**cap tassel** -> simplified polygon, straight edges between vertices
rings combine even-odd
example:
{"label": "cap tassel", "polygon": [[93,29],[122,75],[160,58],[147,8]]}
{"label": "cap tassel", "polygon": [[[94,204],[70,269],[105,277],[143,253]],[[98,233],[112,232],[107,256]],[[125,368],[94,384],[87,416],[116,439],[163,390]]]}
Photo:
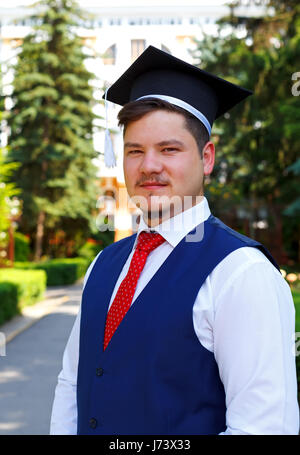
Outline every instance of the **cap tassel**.
{"label": "cap tassel", "polygon": [[105,148],[104,155],[105,165],[108,167],[115,167],[116,165],[116,161],[114,153],[113,148],[112,142],[109,130],[107,129],[106,128],[105,135]]}
{"label": "cap tassel", "polygon": [[110,134],[108,127],[108,113],[107,94],[107,90],[109,89],[106,89],[105,94],[105,113],[106,121],[105,134],[104,155],[104,159],[106,167],[115,167],[116,165],[116,160],[113,148],[113,146]]}

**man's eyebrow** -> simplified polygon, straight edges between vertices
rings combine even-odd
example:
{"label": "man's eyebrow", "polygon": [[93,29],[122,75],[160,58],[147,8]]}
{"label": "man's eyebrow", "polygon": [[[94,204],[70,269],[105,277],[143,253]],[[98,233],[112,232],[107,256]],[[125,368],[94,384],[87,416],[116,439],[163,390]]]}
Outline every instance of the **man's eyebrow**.
{"label": "man's eyebrow", "polygon": [[124,143],[124,148],[133,147],[142,147],[142,145],[138,143],[131,142],[128,142]]}
{"label": "man's eyebrow", "polygon": [[[161,146],[174,145],[183,146],[183,143],[180,141],[176,139],[168,139],[155,144],[157,146]],[[132,142],[128,142],[124,143],[124,148],[135,147],[143,147],[143,145],[138,143]]]}
{"label": "man's eyebrow", "polygon": [[157,146],[161,146],[174,145],[183,146],[183,143],[180,141],[176,139],[171,139],[163,141],[162,141],[156,144]]}

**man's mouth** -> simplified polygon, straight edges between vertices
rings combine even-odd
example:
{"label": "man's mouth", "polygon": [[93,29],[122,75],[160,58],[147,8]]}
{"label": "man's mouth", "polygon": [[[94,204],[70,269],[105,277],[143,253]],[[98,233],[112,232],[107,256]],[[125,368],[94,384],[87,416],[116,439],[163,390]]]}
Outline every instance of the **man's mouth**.
{"label": "man's mouth", "polygon": [[166,184],[168,183],[163,183],[155,181],[146,181],[138,185],[146,189],[155,189],[160,188],[168,185]]}

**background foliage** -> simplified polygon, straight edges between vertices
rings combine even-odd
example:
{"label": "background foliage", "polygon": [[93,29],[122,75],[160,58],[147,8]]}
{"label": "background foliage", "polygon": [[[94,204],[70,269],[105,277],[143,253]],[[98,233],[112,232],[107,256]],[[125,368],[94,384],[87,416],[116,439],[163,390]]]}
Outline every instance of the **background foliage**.
{"label": "background foliage", "polygon": [[[221,19],[218,23],[218,33],[214,36],[205,36],[203,41],[198,42],[198,48],[194,55],[196,63],[208,71],[253,91],[253,95],[217,121],[213,139],[217,145],[217,161],[213,177],[206,191],[216,213],[243,232],[263,242],[272,252],[280,264],[300,262],[300,187],[299,183],[300,165],[299,155],[300,145],[300,129],[299,94],[293,78],[300,69],[300,4],[293,0],[288,2],[269,1],[273,13],[261,18],[238,16],[238,2],[232,6],[230,15]],[[267,220],[268,229],[260,229]]]}
{"label": "background foliage", "polygon": [[[23,202],[23,213],[20,225],[21,232],[30,236],[34,241],[35,259],[39,260],[43,254],[49,253],[49,247],[58,230],[64,232],[64,242],[77,240],[82,243],[87,235],[93,230],[92,215],[97,199],[96,168],[91,161],[98,156],[93,147],[92,135],[96,116],[93,112],[94,101],[92,80],[96,77],[87,70],[84,62],[88,55],[84,51],[82,39],[76,35],[76,27],[82,15],[75,2],[68,0],[44,0],[37,3],[39,13],[31,18],[34,24],[32,32],[24,38],[18,49],[16,61],[13,67],[14,75],[12,99],[14,103],[7,120],[11,131],[9,139],[9,161],[18,161],[20,165],[13,175],[13,181],[17,181],[20,188]],[[64,254],[72,254],[72,243]]]}

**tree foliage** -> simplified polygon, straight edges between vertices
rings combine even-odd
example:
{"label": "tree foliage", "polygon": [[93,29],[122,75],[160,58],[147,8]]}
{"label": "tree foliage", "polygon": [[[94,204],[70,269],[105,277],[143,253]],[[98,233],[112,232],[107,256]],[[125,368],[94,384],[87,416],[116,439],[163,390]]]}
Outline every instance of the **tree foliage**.
{"label": "tree foliage", "polygon": [[0,148],[0,249],[6,247],[8,239],[7,235],[7,231],[10,223],[9,219],[11,214],[11,205],[12,198],[18,194],[19,192],[14,183],[9,182],[10,177],[14,170],[18,167],[18,163],[5,163],[5,158],[3,153],[3,149]]}
{"label": "tree foliage", "polygon": [[[18,163],[5,163],[5,156],[8,150],[0,146],[0,263],[4,262],[6,257],[2,254],[6,254],[6,250],[8,241],[8,233],[7,233],[10,223],[11,208],[12,204],[11,205],[12,200],[19,192],[14,183],[9,182],[11,176],[14,170],[18,168]],[[3,115],[4,107],[4,100],[1,96],[0,101],[0,124],[1,124]],[[2,92],[1,75],[1,70],[0,72],[0,88]]]}
{"label": "tree foliage", "polygon": [[265,239],[279,261],[286,261],[285,247],[292,257],[300,259],[299,229],[300,213],[298,204],[300,191],[298,175],[300,166],[299,159],[300,140],[299,119],[299,93],[294,81],[295,73],[300,71],[300,5],[295,1],[284,2],[270,1],[271,12],[262,17],[242,17],[235,14],[235,7],[230,8],[232,13],[218,22],[218,36],[205,36],[205,40],[198,43],[198,49],[195,55],[196,61],[201,67],[230,81],[254,91],[253,95],[217,120],[214,139],[217,144],[217,165],[215,171],[215,180],[211,182],[208,191],[218,210],[233,215],[237,208],[242,209],[249,222],[247,233],[257,237],[263,234],[253,228],[253,222],[267,217],[259,213],[266,213],[274,238]]}
{"label": "tree foliage", "polygon": [[19,48],[13,69],[14,74],[12,100],[13,107],[8,118],[8,122],[11,132],[9,139],[10,152],[8,157],[12,161],[18,161],[20,166],[13,175],[13,179],[20,186],[23,203],[23,214],[21,222],[21,230],[35,239],[35,259],[39,259],[47,249],[52,234],[59,229],[65,232],[65,242],[77,236],[83,237],[92,230],[92,211],[96,205],[97,190],[95,185],[96,168],[91,161],[98,156],[94,149],[92,136],[95,126],[93,87],[94,74],[89,72],[85,64],[86,54],[83,47],[83,41],[77,34],[76,28],[83,15],[74,0],[42,0],[36,4],[37,13],[30,18],[33,24],[31,33],[25,36]]}

